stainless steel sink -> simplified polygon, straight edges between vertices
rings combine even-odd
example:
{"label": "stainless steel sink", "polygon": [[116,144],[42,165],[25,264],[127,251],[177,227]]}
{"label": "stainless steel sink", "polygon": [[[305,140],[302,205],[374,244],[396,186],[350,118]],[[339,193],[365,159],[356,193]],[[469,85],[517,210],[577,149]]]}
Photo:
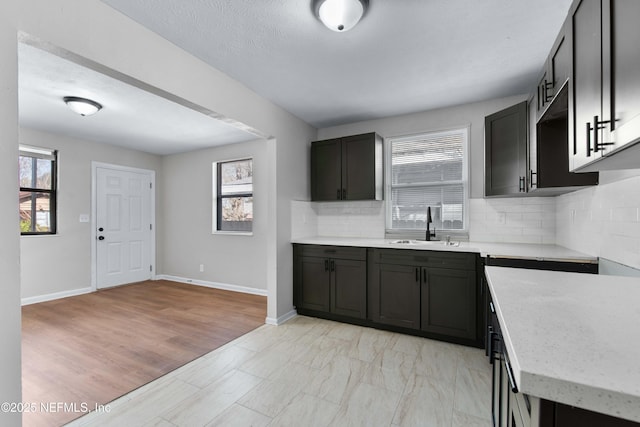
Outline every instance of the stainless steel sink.
{"label": "stainless steel sink", "polygon": [[389,243],[392,244],[412,245],[421,246],[436,246],[440,245],[445,246],[451,246],[455,247],[459,246],[460,242],[433,240],[428,241],[422,240],[398,239],[400,240],[394,240]]}

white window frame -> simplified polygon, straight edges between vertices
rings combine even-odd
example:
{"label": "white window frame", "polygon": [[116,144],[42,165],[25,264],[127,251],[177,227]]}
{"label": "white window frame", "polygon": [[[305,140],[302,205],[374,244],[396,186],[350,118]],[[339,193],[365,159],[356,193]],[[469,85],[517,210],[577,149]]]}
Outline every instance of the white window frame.
{"label": "white window frame", "polygon": [[[254,160],[252,156],[243,156],[238,158],[216,161],[212,163],[212,234],[221,235],[248,236],[253,236],[253,231],[256,222],[252,221],[252,231],[242,231],[220,230],[217,229],[218,211],[218,205],[217,201],[218,197],[217,191],[218,187],[217,176],[218,164],[225,163],[250,160],[253,168],[254,166]],[[252,179],[252,196],[254,203],[255,208],[255,184]]]}
{"label": "white window frame", "polygon": [[[384,144],[385,178],[385,236],[388,238],[405,238],[424,239],[425,235],[425,230],[413,229],[396,229],[392,228],[392,212],[393,208],[392,191],[392,152],[391,147],[394,142],[400,142],[423,138],[426,135],[464,132],[462,163],[462,178],[460,182],[463,186],[463,228],[458,230],[436,230],[439,239],[443,234],[459,240],[468,240],[469,226],[469,175],[470,141],[470,124],[436,130],[432,130],[406,135],[402,135],[385,138]],[[425,187],[422,185],[416,184],[415,187]],[[433,186],[437,186],[442,183],[434,183]]]}

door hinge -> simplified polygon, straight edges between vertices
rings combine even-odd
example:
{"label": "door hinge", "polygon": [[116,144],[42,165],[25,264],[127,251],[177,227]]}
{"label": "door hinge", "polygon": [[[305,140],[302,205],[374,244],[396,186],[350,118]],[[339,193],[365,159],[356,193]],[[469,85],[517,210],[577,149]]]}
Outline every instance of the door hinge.
{"label": "door hinge", "polygon": [[153,230],[152,225],[151,223],[150,226],[150,230]]}
{"label": "door hinge", "polygon": [[154,271],[152,269],[152,265],[150,265],[150,272]]}
{"label": "door hinge", "polygon": [[150,189],[152,189],[152,183],[150,183]]}

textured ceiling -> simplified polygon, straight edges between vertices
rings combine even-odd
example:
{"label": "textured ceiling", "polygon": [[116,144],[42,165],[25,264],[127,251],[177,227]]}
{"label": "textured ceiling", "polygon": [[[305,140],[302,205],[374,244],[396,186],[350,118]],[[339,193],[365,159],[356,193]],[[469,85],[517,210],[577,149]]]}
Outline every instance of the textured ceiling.
{"label": "textured ceiling", "polygon": [[[254,140],[260,138],[222,120],[217,119],[82,65],[27,44],[20,42],[18,51],[19,59],[19,117],[21,125],[49,132],[70,135],[74,137],[123,146],[141,151],[162,155],[184,152],[212,146]],[[103,105],[103,109],[93,116],[82,117],[71,111],[62,100],[66,96],[77,96],[91,99]]]}
{"label": "textured ceiling", "polygon": [[316,127],[322,127],[420,111],[528,92],[535,86],[535,80],[567,13],[572,0],[370,0],[370,8],[361,22],[350,32],[336,33],[325,28],[313,17],[311,0],[101,0],[235,79]]}

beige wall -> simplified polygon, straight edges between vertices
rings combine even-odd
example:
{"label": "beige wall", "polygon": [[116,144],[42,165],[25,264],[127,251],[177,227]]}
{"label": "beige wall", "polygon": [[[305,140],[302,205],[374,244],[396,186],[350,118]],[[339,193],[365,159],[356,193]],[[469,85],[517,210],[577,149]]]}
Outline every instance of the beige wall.
{"label": "beige wall", "polygon": [[[86,289],[91,286],[91,223],[79,223],[80,214],[91,214],[91,195],[92,161],[107,163],[156,171],[157,176],[161,170],[161,157],[111,145],[70,138],[26,128],[19,128],[19,142],[24,144],[58,150],[58,201],[57,209],[58,229],[56,235],[46,236],[21,236],[21,295],[23,299],[60,294]],[[162,229],[162,211],[156,208],[156,227]],[[156,205],[162,201],[162,188],[156,185]],[[156,247],[162,248],[162,241],[158,240]],[[161,265],[156,264],[156,271],[160,271]]]}
{"label": "beige wall", "polygon": [[[268,198],[268,174],[270,167],[267,155],[267,140],[259,140],[251,142],[223,146],[163,157],[163,172],[159,180],[163,189],[163,203],[159,205],[165,216],[164,226],[160,231],[165,243],[161,273],[187,279],[250,288],[266,292],[268,236],[269,225],[267,220]],[[253,236],[212,234],[212,212],[213,208],[212,162],[246,158],[253,158],[254,206]],[[204,264],[204,272],[199,271],[200,264]]]}
{"label": "beige wall", "polygon": [[484,118],[488,115],[527,99],[527,95],[520,95],[446,108],[405,115],[355,123],[341,126],[320,129],[318,133],[319,139],[325,139],[342,136],[374,131],[384,137],[388,137],[461,127],[470,125],[470,170],[469,174],[470,186],[470,198],[482,198],[484,194]]}

